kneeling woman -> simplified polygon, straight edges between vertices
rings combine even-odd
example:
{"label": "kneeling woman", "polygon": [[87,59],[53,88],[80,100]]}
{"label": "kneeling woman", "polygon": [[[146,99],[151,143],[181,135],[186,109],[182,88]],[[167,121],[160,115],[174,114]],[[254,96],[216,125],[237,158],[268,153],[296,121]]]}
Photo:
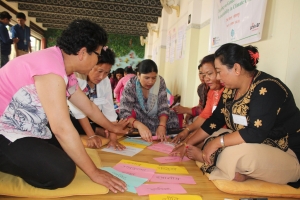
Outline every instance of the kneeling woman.
{"label": "kneeling woman", "polygon": [[138,72],[137,76],[133,77],[129,80],[124,88],[121,99],[120,112],[120,117],[129,120],[131,127],[137,128],[142,138],[147,141],[152,141],[152,135],[156,135],[160,140],[165,140],[166,132],[166,128],[179,128],[182,124],[183,116],[178,117],[174,111],[169,109],[167,101],[167,94],[166,85],[164,79],[156,73],[158,73],[157,66],[154,61],[148,59],[141,62],[138,67]]}

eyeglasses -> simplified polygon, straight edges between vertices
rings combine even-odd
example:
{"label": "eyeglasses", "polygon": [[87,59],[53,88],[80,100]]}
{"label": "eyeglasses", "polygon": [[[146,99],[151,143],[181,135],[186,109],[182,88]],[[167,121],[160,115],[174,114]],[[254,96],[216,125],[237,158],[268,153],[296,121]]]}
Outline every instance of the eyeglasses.
{"label": "eyeglasses", "polygon": [[100,53],[99,53],[95,51],[92,52],[94,53],[99,57],[101,57]]}

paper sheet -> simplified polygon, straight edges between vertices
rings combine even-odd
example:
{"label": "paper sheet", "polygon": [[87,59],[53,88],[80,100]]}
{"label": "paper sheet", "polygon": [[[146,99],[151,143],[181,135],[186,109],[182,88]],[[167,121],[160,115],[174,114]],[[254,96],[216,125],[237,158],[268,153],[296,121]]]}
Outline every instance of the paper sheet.
{"label": "paper sheet", "polygon": [[115,150],[115,149],[111,147],[109,148],[104,148],[100,150],[102,151],[118,154],[132,157],[133,156],[137,154],[138,153],[144,149],[132,147],[128,146],[126,146],[126,149],[122,150]]}
{"label": "paper sheet", "polygon": [[181,185],[177,184],[144,184],[136,188],[138,195],[142,195],[157,194],[180,194],[187,193],[186,191]]}
{"label": "paper sheet", "polygon": [[139,139],[131,138],[127,138],[122,141],[124,141],[134,143],[143,145],[148,146],[152,144],[153,143],[149,142]]}
{"label": "paper sheet", "polygon": [[193,177],[191,176],[176,175],[164,174],[154,174],[152,178],[149,180],[152,182],[164,183],[168,183],[189,184],[196,184],[196,183]]}
{"label": "paper sheet", "polygon": [[165,174],[163,173],[172,174],[189,174],[185,167],[177,166],[159,166],[156,171],[156,173],[158,173]]}
{"label": "paper sheet", "polygon": [[202,200],[202,197],[201,197],[197,195],[184,195],[168,194],[154,195],[150,194],[149,196],[149,200]]}
{"label": "paper sheet", "polygon": [[147,181],[147,179],[129,175],[118,171],[110,167],[102,167],[101,169],[106,171],[122,180],[127,184],[127,191],[129,192],[136,193],[135,187],[137,187],[141,185],[145,182]]}
{"label": "paper sheet", "polygon": [[135,161],[122,159],[119,163],[121,163],[133,165],[143,167],[152,169],[156,170],[157,169],[159,165],[155,164],[153,164],[142,162]]}
{"label": "paper sheet", "polygon": [[172,151],[174,147],[172,146],[161,142],[161,143],[154,144],[150,146],[146,147],[149,149],[160,152],[168,154],[172,152],[170,151]]}
{"label": "paper sheet", "polygon": [[119,163],[113,167],[115,170],[131,175],[139,177],[148,179],[149,181],[152,178],[155,173],[155,171],[154,169],[146,168],[138,166],[127,164],[121,163]]}
{"label": "paper sheet", "polygon": [[124,140],[118,142],[120,143],[127,147],[128,146],[132,147],[139,148],[143,149],[147,147],[147,146],[140,144],[135,143],[126,141]]}
{"label": "paper sheet", "polygon": [[189,161],[190,159],[185,156],[184,156],[182,160],[181,157],[177,157],[173,156],[175,157],[169,156],[165,156],[167,157],[160,157],[152,158],[155,160],[161,163],[169,163],[176,162]]}

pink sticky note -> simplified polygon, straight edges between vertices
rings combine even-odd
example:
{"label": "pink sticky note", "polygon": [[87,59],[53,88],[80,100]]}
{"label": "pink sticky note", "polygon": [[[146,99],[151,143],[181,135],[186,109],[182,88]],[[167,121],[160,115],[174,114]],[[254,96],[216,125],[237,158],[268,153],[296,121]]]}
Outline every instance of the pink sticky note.
{"label": "pink sticky note", "polygon": [[[159,140],[161,139],[158,139],[158,136],[152,136],[152,140],[154,141]],[[169,137],[170,136],[166,136],[167,140]]]}
{"label": "pink sticky note", "polygon": [[153,144],[153,145],[146,147],[152,150],[157,151],[168,154],[172,152],[170,151],[172,151],[174,147],[167,145],[163,143],[156,143],[158,144]]}
{"label": "pink sticky note", "polygon": [[182,194],[187,193],[186,191],[181,185],[177,184],[144,184],[136,188],[137,193],[141,196],[141,195],[158,194]]}
{"label": "pink sticky note", "polygon": [[181,158],[177,156],[171,157],[173,156],[167,156],[165,157],[160,157],[154,158],[155,160],[161,163],[166,163],[177,162],[186,161],[191,160],[185,156],[184,156],[182,160]]}
{"label": "pink sticky note", "polygon": [[113,167],[115,170],[131,175],[136,176],[142,178],[146,178],[146,179],[150,180],[155,173],[155,171],[154,169],[146,168],[138,166],[121,163],[119,163]]}
{"label": "pink sticky note", "polygon": [[196,184],[196,183],[192,176],[175,175],[163,174],[154,174],[154,176],[149,180],[152,182],[170,183],[175,183],[192,184]]}

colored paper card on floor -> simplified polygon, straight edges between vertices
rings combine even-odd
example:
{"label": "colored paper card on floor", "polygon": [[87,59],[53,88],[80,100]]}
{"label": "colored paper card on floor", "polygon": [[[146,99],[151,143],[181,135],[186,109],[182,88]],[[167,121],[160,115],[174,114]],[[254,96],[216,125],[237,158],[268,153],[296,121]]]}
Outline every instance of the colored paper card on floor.
{"label": "colored paper card on floor", "polygon": [[[152,140],[154,141],[161,140],[157,137],[159,136],[152,136]],[[166,139],[170,138],[168,137],[170,136],[166,136]]]}
{"label": "colored paper card on floor", "polygon": [[202,200],[202,197],[201,197],[197,195],[184,195],[168,194],[157,194],[159,195],[150,194],[149,196],[149,200]]}
{"label": "colored paper card on floor", "polygon": [[152,169],[156,170],[159,166],[160,165],[154,164],[153,164],[142,162],[127,160],[123,159],[118,163],[121,163],[133,165],[143,167]]}
{"label": "colored paper card on floor", "polygon": [[159,166],[156,171],[156,173],[158,173],[165,174],[163,173],[172,174],[189,174],[185,167],[177,166]]}
{"label": "colored paper card on floor", "polygon": [[118,142],[120,143],[127,147],[127,146],[143,149],[147,147],[147,146],[135,143],[129,142],[123,140]]}
{"label": "colored paper card on floor", "polygon": [[150,168],[146,168],[138,166],[127,164],[121,163],[119,163],[113,167],[115,170],[131,175],[139,177],[148,179],[149,181],[152,178],[155,173],[155,170]]}
{"label": "colored paper card on floor", "polygon": [[124,150],[115,150],[115,149],[111,147],[109,148],[104,148],[100,150],[102,151],[118,154],[132,157],[133,156],[137,154],[138,153],[144,149],[132,147],[127,146]]}
{"label": "colored paper card on floor", "polygon": [[127,138],[122,141],[124,141],[133,143],[140,144],[145,146],[149,146],[153,143],[149,142],[139,139],[131,138]]}
{"label": "colored paper card on floor", "polygon": [[128,187],[127,186],[127,191],[131,192],[136,193],[135,188],[135,187],[139,187],[141,185],[145,182],[147,181],[147,179],[134,176],[129,175],[118,171],[110,167],[102,167],[101,169],[106,171],[122,180],[126,183]]}
{"label": "colored paper card on floor", "polygon": [[157,143],[159,144],[155,144],[147,147],[149,149],[160,152],[168,154],[171,153],[172,149],[173,151],[173,147],[170,146],[163,143]]}
{"label": "colored paper card on floor", "polygon": [[141,196],[141,195],[158,194],[182,194],[187,193],[185,189],[179,184],[144,184],[136,188],[137,193]]}
{"label": "colored paper card on floor", "polygon": [[182,160],[181,157],[175,156],[167,156],[165,157],[160,157],[152,158],[155,160],[161,163],[167,163],[178,162],[189,161],[190,159],[185,156],[184,156]]}
{"label": "colored paper card on floor", "polygon": [[150,180],[151,182],[168,183],[188,184],[196,184],[196,183],[193,177],[191,176],[176,175],[164,174],[154,174],[152,178]]}

